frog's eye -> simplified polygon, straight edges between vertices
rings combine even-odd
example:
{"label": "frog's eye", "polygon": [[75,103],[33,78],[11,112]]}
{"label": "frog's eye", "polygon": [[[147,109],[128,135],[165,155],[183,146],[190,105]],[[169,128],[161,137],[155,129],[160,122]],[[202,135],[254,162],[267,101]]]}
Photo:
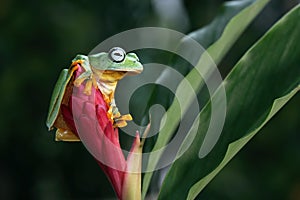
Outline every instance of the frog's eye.
{"label": "frog's eye", "polygon": [[121,62],[125,59],[126,53],[122,48],[118,47],[115,47],[111,49],[108,53],[109,58],[114,62],[118,62],[117,63]]}

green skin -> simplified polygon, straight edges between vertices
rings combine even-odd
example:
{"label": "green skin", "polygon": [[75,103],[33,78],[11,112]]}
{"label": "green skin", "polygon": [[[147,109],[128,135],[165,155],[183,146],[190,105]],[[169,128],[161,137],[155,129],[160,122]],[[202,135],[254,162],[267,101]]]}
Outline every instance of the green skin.
{"label": "green skin", "polygon": [[[89,96],[91,92],[91,86],[99,88],[104,96],[104,99],[107,103],[109,107],[108,116],[110,115],[115,127],[122,127],[127,125],[126,121],[131,120],[131,115],[125,115],[121,116],[116,106],[114,98],[114,94],[118,81],[123,78],[127,74],[133,74],[131,75],[142,73],[143,67],[138,58],[136,54],[132,53],[125,54],[124,51],[123,59],[117,61],[112,58],[113,55],[117,60],[123,57],[118,54],[112,55],[106,52],[102,52],[97,54],[87,56],[83,55],[77,55],[73,60],[73,64],[81,63],[79,64],[86,70],[74,81],[74,85],[78,87],[83,81],[87,80],[85,89],[84,93]],[[46,123],[47,127],[51,130],[59,114],[60,107],[63,98],[66,91],[66,88],[73,75],[73,71],[71,66],[69,69],[64,69],[61,73],[53,91]]]}

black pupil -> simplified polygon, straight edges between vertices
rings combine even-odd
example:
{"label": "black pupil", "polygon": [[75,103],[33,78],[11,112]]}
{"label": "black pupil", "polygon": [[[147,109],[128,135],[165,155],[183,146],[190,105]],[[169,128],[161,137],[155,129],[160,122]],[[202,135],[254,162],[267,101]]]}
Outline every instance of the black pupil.
{"label": "black pupil", "polygon": [[116,53],[115,51],[114,56],[121,57],[123,55],[121,53],[117,52]]}

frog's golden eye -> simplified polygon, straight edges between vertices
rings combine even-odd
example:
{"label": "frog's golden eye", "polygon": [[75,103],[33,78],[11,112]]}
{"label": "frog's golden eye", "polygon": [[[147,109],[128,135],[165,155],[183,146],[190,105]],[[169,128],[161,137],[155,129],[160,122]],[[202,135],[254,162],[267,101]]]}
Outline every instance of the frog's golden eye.
{"label": "frog's golden eye", "polygon": [[118,62],[116,63],[122,62],[125,58],[126,54],[125,50],[121,49],[123,48],[117,47],[113,47],[108,53],[109,58],[114,62]]}

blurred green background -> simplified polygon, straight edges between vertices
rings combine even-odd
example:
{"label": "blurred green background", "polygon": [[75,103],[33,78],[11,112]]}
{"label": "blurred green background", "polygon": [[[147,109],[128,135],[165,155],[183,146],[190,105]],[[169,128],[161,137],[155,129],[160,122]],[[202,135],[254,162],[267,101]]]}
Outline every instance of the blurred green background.
{"label": "blurred green background", "polygon": [[[157,26],[171,28],[186,33],[193,31],[209,23],[214,17],[223,1],[219,0],[171,0],[161,1],[157,0],[147,1],[130,0],[126,1],[87,1],[83,0],[69,1],[55,0],[29,1],[23,2],[12,0],[2,0],[0,4],[0,22],[1,26],[0,41],[0,54],[1,62],[0,73],[1,109],[0,128],[0,199],[6,200],[15,199],[100,199],[115,198],[113,191],[107,179],[91,156],[85,149],[81,143],[66,143],[54,142],[54,131],[48,132],[45,123],[51,93],[60,71],[69,66],[71,59],[78,53],[86,54],[102,41],[108,37],[128,29],[146,26]],[[300,114],[299,110],[300,95],[298,94],[274,118],[238,155],[213,181],[200,195],[199,199],[281,199],[300,200]],[[247,30],[238,41],[219,67],[224,76],[241,56],[272,24],[298,2],[295,0],[273,0]]]}

